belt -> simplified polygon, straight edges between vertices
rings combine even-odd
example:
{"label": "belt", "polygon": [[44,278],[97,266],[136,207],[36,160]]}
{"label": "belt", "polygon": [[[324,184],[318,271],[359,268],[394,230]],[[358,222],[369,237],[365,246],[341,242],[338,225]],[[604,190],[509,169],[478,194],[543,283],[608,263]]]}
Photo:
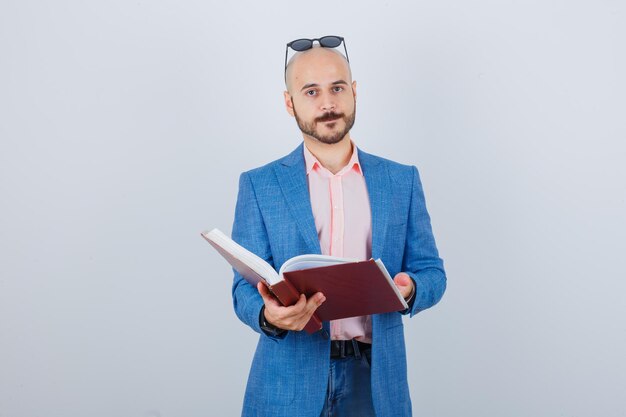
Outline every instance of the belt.
{"label": "belt", "polygon": [[353,339],[351,340],[331,340],[330,357],[333,359],[344,358],[352,356],[360,357],[361,353],[371,349],[371,344],[361,342]]}

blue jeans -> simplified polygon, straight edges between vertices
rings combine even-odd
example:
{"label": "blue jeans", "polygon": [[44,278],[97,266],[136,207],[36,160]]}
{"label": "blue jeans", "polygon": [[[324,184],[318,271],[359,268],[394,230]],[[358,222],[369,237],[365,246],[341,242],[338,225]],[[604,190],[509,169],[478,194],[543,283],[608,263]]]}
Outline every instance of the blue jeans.
{"label": "blue jeans", "polygon": [[354,356],[350,356],[342,359],[331,359],[326,401],[320,417],[375,417],[372,401],[371,390],[370,365],[371,361],[371,349]]}

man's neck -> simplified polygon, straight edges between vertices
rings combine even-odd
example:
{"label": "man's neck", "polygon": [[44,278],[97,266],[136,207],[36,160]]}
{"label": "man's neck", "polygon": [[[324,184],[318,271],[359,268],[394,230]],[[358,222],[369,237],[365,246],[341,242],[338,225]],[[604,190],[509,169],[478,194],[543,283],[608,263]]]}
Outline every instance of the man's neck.
{"label": "man's neck", "polygon": [[326,144],[312,138],[304,136],[304,142],[308,149],[317,159],[324,168],[328,169],[331,173],[335,174],[348,164],[353,152],[352,144],[348,133],[340,142],[333,144]]}

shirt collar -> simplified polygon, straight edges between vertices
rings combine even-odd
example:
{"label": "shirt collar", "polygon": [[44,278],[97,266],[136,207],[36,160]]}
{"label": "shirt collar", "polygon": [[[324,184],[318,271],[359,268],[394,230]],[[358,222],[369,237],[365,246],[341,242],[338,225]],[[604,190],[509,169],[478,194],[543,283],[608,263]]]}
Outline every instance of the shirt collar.
{"label": "shirt collar", "polygon": [[[309,150],[304,143],[303,149],[307,175],[309,175],[311,171],[315,170],[326,171],[331,176],[333,175],[332,173],[322,166],[322,165],[318,160]],[[353,151],[350,159],[346,165],[338,172],[334,175],[341,175],[345,174],[348,170],[354,169],[358,173],[362,175],[362,171],[358,157],[358,150],[355,144],[351,141]]]}

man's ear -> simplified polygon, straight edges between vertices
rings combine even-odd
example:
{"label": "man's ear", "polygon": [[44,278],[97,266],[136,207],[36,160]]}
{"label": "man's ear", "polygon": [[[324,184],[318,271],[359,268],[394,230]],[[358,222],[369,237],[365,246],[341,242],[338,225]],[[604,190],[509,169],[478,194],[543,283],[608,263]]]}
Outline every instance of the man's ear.
{"label": "man's ear", "polygon": [[294,115],[293,102],[291,96],[288,91],[284,91],[284,99],[287,112],[293,117]]}
{"label": "man's ear", "polygon": [[356,100],[357,93],[356,89],[357,85],[357,83],[358,82],[354,81],[352,83],[352,90],[354,99]]}

